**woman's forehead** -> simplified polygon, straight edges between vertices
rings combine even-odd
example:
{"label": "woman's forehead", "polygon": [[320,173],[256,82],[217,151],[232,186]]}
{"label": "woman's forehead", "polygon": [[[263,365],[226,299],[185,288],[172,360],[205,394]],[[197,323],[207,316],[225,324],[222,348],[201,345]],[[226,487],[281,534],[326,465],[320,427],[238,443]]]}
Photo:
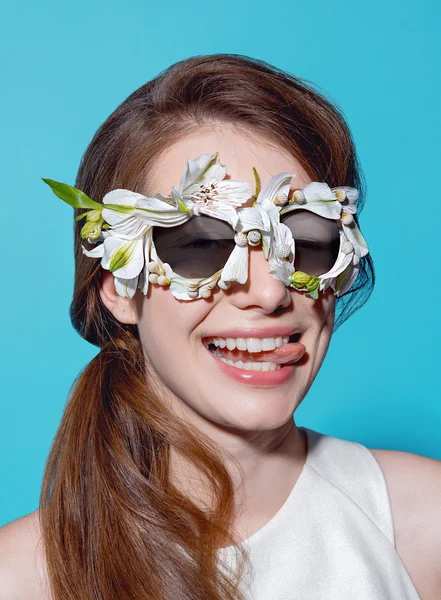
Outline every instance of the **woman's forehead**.
{"label": "woman's forehead", "polygon": [[190,135],[183,137],[163,151],[158,157],[149,174],[149,194],[169,194],[173,185],[178,187],[182,174],[187,166],[187,158],[193,159],[204,153],[214,154],[218,152],[221,163],[227,167],[226,179],[247,181],[254,190],[255,185],[253,167],[257,170],[262,186],[273,176],[279,172],[295,173],[296,177],[292,181],[291,189],[299,189],[305,187],[311,180],[298,161],[287,153],[284,149],[273,144],[254,134],[233,131],[229,126],[218,126],[200,130]]}

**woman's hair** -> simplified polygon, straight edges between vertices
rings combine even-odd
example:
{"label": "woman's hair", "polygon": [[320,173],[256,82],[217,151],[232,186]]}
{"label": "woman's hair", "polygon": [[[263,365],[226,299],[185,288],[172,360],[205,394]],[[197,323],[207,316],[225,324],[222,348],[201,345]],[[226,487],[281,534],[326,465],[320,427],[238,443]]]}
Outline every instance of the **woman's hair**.
{"label": "woman's hair", "polygon": [[[39,512],[51,593],[54,600],[109,600],[133,598],[139,600],[237,600],[242,598],[239,587],[247,557],[232,527],[234,487],[219,450],[209,439],[173,414],[154,390],[136,325],[124,325],[116,320],[100,299],[99,290],[103,272],[99,261],[92,260],[81,252],[80,221],[75,222],[75,287],[69,315],[76,330],[87,340],[100,347],[100,351],[82,371],[74,383],[45,466]],[[365,188],[352,137],[341,111],[310,83],[282,71],[262,61],[235,54],[217,54],[190,58],[174,64],[130,95],[99,128],[83,156],[75,185],[98,203],[108,191],[121,187],[145,194],[159,153],[181,138],[211,124],[231,125],[247,134],[255,134],[285,149],[298,160],[312,180],[325,182],[330,186],[348,185],[359,189],[358,214],[363,206]],[[211,508],[196,505],[172,484],[169,470],[171,449],[184,457],[205,478],[215,502]],[[376,281],[370,254],[361,258],[359,275],[351,290],[336,300],[335,329],[367,300]],[[239,558],[236,573],[225,574],[218,560],[217,549],[232,544]]]}

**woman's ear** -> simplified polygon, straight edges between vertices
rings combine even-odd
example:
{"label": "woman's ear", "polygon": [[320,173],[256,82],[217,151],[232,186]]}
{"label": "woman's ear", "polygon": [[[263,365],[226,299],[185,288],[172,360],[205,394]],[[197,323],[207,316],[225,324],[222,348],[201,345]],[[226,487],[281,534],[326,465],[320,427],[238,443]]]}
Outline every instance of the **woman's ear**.
{"label": "woman's ear", "polygon": [[138,318],[135,306],[131,298],[120,296],[115,289],[114,279],[114,275],[108,270],[103,269],[102,282],[99,289],[100,296],[104,304],[117,320],[125,324],[138,324]]}

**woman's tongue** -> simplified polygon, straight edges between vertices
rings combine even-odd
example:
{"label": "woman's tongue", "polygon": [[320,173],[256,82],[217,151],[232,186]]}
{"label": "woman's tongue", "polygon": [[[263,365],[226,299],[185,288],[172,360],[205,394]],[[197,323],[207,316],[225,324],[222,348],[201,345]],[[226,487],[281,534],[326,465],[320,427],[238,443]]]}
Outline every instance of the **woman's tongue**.
{"label": "woman's tongue", "polygon": [[294,362],[300,359],[306,351],[306,347],[302,343],[297,342],[293,343],[287,343],[271,351],[264,351],[256,353],[251,353],[247,351],[241,351],[237,349],[230,351],[226,347],[222,349],[219,347],[216,348],[216,353],[221,353],[224,359],[235,361],[252,362],[270,362],[280,364]]}

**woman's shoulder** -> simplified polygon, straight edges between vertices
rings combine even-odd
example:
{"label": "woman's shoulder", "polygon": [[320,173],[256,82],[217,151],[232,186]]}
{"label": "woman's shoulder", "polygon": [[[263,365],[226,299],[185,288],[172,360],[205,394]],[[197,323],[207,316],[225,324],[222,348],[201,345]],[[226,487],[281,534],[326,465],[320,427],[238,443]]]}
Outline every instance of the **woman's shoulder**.
{"label": "woman's shoulder", "polygon": [[441,598],[441,520],[441,461],[428,457],[403,451],[373,449],[369,448],[382,470],[388,490],[394,525],[396,550],[409,573],[421,597],[429,599]]}
{"label": "woman's shoulder", "polygon": [[37,510],[10,522],[0,528],[0,600],[48,600],[49,596],[45,594],[43,585],[46,573],[44,561],[44,554],[42,548],[39,522]]}

